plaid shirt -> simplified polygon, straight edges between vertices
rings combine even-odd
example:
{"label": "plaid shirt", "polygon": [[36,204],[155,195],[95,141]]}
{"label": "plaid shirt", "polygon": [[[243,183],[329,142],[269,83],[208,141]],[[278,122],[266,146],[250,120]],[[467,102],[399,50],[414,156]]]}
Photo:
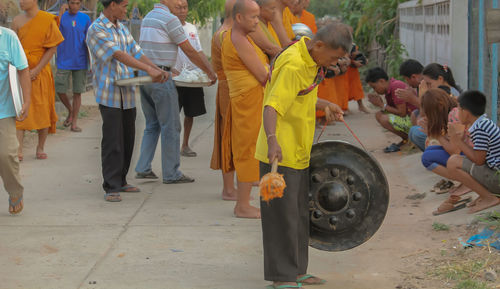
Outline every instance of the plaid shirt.
{"label": "plaid shirt", "polygon": [[144,55],[140,47],[135,41],[126,27],[119,22],[117,27],[102,14],[95,20],[88,30],[87,39],[86,41],[90,51],[93,60],[92,69],[94,73],[93,82],[94,91],[97,103],[110,107],[128,109],[135,107],[135,86],[118,87],[115,83],[116,80],[134,77],[132,68],[127,66],[113,58],[113,54],[117,51],[123,51],[139,60]]}

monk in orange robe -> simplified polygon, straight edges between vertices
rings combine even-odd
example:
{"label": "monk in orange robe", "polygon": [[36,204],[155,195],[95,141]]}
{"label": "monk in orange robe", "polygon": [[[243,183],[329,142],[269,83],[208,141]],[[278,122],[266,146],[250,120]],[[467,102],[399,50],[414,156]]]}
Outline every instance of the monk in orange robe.
{"label": "monk in orange robe", "polygon": [[231,114],[229,90],[226,77],[222,65],[222,43],[224,38],[233,25],[232,11],[236,0],[226,0],[224,23],[214,35],[212,39],[212,66],[218,77],[218,86],[216,98],[215,128],[214,139],[214,144],[210,168],[217,170],[222,170],[223,185],[222,198],[225,200],[236,200],[236,191],[234,183],[234,167],[231,146]]}
{"label": "monk in orange robe", "polygon": [[369,111],[366,107],[363,102],[364,96],[364,91],[360,77],[359,68],[367,64],[367,59],[359,50],[357,45],[353,44],[353,48],[350,54],[351,65],[349,66],[347,72],[348,84],[348,101],[356,101],[358,104],[358,110],[365,113],[369,113]]}
{"label": "monk in orange robe", "polygon": [[292,28],[292,24],[295,24],[294,19],[295,17],[290,10],[290,7],[292,7],[296,4],[297,0],[277,0],[277,12],[275,17],[271,23],[273,30],[277,35],[282,47],[287,47],[292,41],[295,37],[295,35]]}
{"label": "monk in orange robe", "polygon": [[262,50],[272,59],[279,53],[282,51],[282,48],[278,38],[274,30],[271,32],[268,27],[270,22],[276,17],[277,7],[277,0],[260,0],[256,1],[260,8],[259,24],[256,31],[249,33],[249,35],[255,43]]}
{"label": "monk in orange robe", "polygon": [[248,218],[260,218],[260,210],[250,205],[250,194],[253,183],[259,181],[259,165],[254,156],[256,148],[256,143],[260,128],[262,117],[262,107],[264,88],[268,78],[268,60],[266,55],[257,47],[248,34],[256,30],[259,23],[260,8],[254,0],[237,0],[233,9],[233,27],[227,32],[222,44],[222,63],[228,84],[231,106],[231,141],[234,163],[238,179],[237,192],[237,202],[233,212],[237,217]]}
{"label": "monk in orange robe", "polygon": [[36,159],[46,159],[47,155],[44,151],[44,146],[48,133],[55,133],[56,129],[57,116],[55,110],[55,87],[51,67],[49,63],[56,51],[57,47],[64,39],[58,27],[57,17],[49,13],[39,10],[37,0],[24,0],[20,2],[20,6],[24,13],[15,17],[12,24],[12,27],[18,35],[27,57],[29,66],[32,83],[32,102],[28,113],[28,117],[22,122],[17,122],[16,126],[18,139],[20,144],[18,152],[19,160],[23,159],[22,147],[25,130],[38,130],[38,144],[36,150]]}
{"label": "monk in orange robe", "polygon": [[301,4],[302,4],[300,13],[296,16],[299,18],[299,22],[307,25],[312,31],[315,35],[317,32],[318,28],[317,28],[315,16],[311,13],[307,11],[308,6],[309,8],[310,0],[301,0]]}

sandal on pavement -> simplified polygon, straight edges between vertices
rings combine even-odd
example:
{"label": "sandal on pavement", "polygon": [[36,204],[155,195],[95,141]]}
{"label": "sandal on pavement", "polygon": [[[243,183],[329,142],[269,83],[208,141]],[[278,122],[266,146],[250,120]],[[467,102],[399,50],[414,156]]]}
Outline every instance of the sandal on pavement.
{"label": "sandal on pavement", "polygon": [[[18,201],[12,202],[12,200],[9,196],[9,207],[10,207],[14,210],[10,211],[9,209],[9,213],[13,215],[19,214],[23,209],[23,196],[20,197],[16,200]],[[15,209],[19,204],[20,206],[20,208],[16,211]]]}
{"label": "sandal on pavement", "polygon": [[400,147],[396,144],[392,143],[394,144],[392,144],[384,149],[384,153],[389,153],[396,152],[400,151]]}
{"label": "sandal on pavement", "polygon": [[189,157],[196,157],[197,155],[198,154],[190,149],[192,148],[186,147],[182,149],[180,154],[182,155],[180,156]]}
{"label": "sandal on pavement", "polygon": [[104,198],[106,201],[111,202],[121,202],[122,200],[120,193],[105,193]]}
{"label": "sandal on pavement", "polygon": [[82,129],[79,127],[72,127],[71,130],[73,132],[82,132]]}
{"label": "sandal on pavement", "polygon": [[63,126],[66,127],[67,127],[71,126],[72,122],[72,121],[71,119],[67,119],[63,122]]}
{"label": "sandal on pavement", "polygon": [[278,286],[270,285],[265,288],[267,289],[279,289],[296,288],[303,288],[301,283],[297,283],[297,285],[282,285]]}
{"label": "sandal on pavement", "polygon": [[183,174],[179,179],[171,181],[168,181],[164,180],[163,183],[166,184],[178,184],[189,183],[193,183],[195,181],[194,179],[187,176]]}
{"label": "sandal on pavement", "polygon": [[[326,283],[326,280],[321,279],[315,276],[308,274],[305,275],[301,277],[296,280],[297,283],[302,283],[302,285],[321,285]],[[311,283],[303,282],[305,281],[312,278],[315,278],[320,280],[319,282]]]}
{"label": "sandal on pavement", "polygon": [[44,160],[48,158],[48,155],[46,153],[42,152],[40,153],[36,153],[36,159],[40,160]]}
{"label": "sandal on pavement", "polygon": [[158,176],[152,171],[148,171],[150,172],[144,172],[146,173],[141,172],[137,172],[135,178],[138,179],[158,179]]}
{"label": "sandal on pavement", "polygon": [[133,185],[128,184],[124,186],[120,189],[120,192],[129,193],[137,193],[142,191],[137,187]]}
{"label": "sandal on pavement", "polygon": [[440,205],[437,210],[433,212],[434,217],[435,216],[459,210],[467,207],[467,203],[471,202],[472,198],[470,197],[464,199],[460,199],[460,197],[456,198],[455,196],[450,196],[450,198],[449,198]]}
{"label": "sandal on pavement", "polygon": [[455,185],[454,183],[450,181],[447,181],[438,188],[435,191],[436,194],[442,194],[447,193],[452,189],[456,186]]}

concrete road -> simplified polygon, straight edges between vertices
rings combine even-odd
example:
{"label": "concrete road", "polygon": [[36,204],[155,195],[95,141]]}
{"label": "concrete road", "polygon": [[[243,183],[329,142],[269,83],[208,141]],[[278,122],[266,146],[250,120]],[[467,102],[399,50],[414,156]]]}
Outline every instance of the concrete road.
{"label": "concrete road", "polygon": [[[160,181],[136,182],[133,170],[137,159],[144,123],[143,113],[138,110],[136,147],[128,182],[141,186],[142,193],[124,194],[122,203],[104,202],[101,184],[100,158],[101,118],[96,112],[80,122],[83,132],[79,134],[61,131],[49,138],[46,148],[49,158],[42,161],[34,159],[34,143],[26,144],[22,173],[25,188],[25,209],[22,215],[13,217],[7,214],[7,195],[1,200],[0,221],[0,288],[107,288],[186,288],[243,289],[264,288],[268,283],[263,280],[261,233],[260,220],[235,219],[232,214],[234,203],[221,200],[221,173],[209,169],[213,141],[214,89],[207,89],[208,115],[196,119],[191,146],[200,155],[195,158],[182,158],[182,171],[197,180],[194,184],[166,185]],[[426,188],[437,179],[420,166],[417,155],[404,156],[398,155],[385,156],[379,150],[396,139],[384,133],[376,124],[373,116],[356,113],[346,118],[361,138],[381,161],[390,180],[392,193],[391,206],[386,222],[374,238],[364,245],[348,252],[328,253],[311,249],[310,271],[328,280],[328,284],[316,288],[395,288],[399,277],[400,256],[413,252],[425,244],[411,242],[415,236],[425,236],[429,231],[430,213],[437,203],[431,199],[426,206],[407,208],[404,200],[407,193]],[[355,143],[342,124],[329,127],[322,139],[342,139]],[[154,171],[161,176],[159,152],[154,162]],[[83,103],[94,104],[92,95],[86,95]],[[253,192],[257,206],[258,193],[256,188]]]}

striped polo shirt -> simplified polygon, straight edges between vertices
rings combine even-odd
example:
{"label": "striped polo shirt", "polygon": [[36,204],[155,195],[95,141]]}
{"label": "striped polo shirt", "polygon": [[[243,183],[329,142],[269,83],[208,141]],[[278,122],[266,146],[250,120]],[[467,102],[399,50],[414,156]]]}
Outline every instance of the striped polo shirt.
{"label": "striped polo shirt", "polygon": [[168,7],[162,4],[155,4],[154,9],[145,16],[142,22],[140,37],[140,45],[145,55],[155,64],[161,66],[174,67],[177,58],[178,45],[188,40],[186,36],[181,23],[177,17],[171,13]]}
{"label": "striped polo shirt", "polygon": [[486,162],[488,166],[492,169],[500,169],[500,128],[492,121],[485,116],[487,115],[483,115],[476,120],[469,130],[474,146],[474,150],[483,151],[487,152],[486,158]]}

